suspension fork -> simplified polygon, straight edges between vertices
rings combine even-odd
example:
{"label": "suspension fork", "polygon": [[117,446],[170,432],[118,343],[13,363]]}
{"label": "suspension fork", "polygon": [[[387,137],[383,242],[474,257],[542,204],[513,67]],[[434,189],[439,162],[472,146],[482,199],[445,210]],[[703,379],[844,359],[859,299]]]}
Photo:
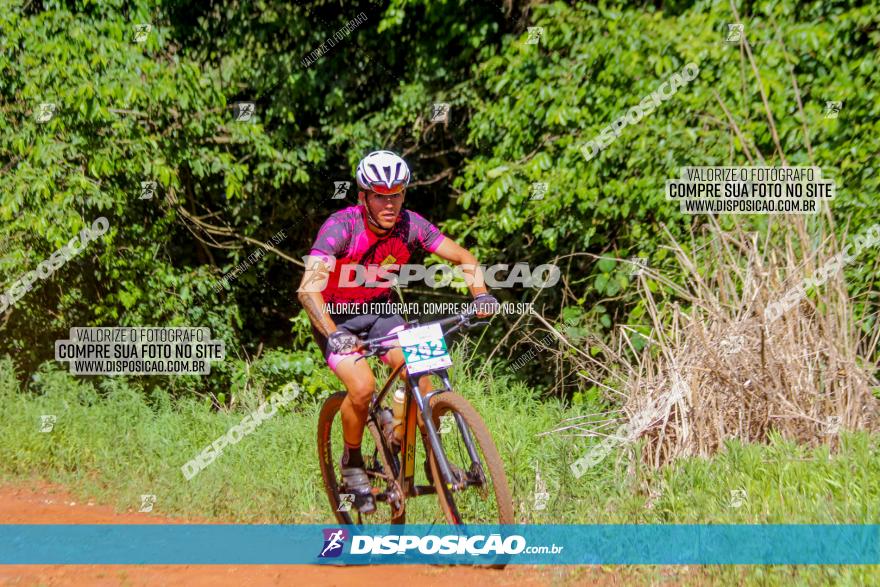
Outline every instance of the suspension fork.
{"label": "suspension fork", "polygon": [[[464,440],[467,452],[471,460],[472,464],[481,464],[473,441],[469,429],[460,413],[456,412],[454,414],[454,418]],[[443,372],[438,374],[443,382],[445,387],[448,391],[452,391],[447,371],[444,368]]]}
{"label": "suspension fork", "polygon": [[[442,478],[447,487],[451,489],[459,489],[463,487],[464,481],[452,483],[452,475],[448,460],[441,442],[439,432],[434,425],[430,400],[436,393],[451,392],[452,388],[447,371],[444,369],[429,373],[438,375],[443,383],[443,387],[429,393],[423,398],[417,383],[417,377],[409,376],[410,397],[416,404],[416,408],[421,412],[426,432],[423,436],[427,435],[427,441],[436,458]],[[456,412],[454,417],[464,440],[472,464],[480,462],[469,431],[461,415]],[[425,374],[418,374],[419,377]]]}

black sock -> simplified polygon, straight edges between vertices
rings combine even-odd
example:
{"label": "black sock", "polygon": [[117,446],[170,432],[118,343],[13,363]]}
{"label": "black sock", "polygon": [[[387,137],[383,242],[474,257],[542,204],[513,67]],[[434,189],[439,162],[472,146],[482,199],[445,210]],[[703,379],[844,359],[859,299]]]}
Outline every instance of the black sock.
{"label": "black sock", "polygon": [[345,446],[342,458],[342,465],[345,467],[350,467],[363,468],[364,464],[360,446],[352,447],[345,443]]}

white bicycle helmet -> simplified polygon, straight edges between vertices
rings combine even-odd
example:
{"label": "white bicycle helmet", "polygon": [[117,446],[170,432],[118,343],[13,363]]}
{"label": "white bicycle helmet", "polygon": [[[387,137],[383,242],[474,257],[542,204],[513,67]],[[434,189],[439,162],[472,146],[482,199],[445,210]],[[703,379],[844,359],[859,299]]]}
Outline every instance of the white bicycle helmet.
{"label": "white bicycle helmet", "polygon": [[386,195],[398,193],[406,188],[410,181],[411,176],[407,163],[398,155],[386,149],[369,153],[359,163],[356,173],[357,185],[364,190]]}

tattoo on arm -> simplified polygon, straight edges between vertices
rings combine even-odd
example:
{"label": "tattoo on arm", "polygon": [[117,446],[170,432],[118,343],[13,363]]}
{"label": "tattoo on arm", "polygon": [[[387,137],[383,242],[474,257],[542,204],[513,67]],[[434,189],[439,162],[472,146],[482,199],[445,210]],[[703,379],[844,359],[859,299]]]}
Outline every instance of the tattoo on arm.
{"label": "tattoo on arm", "polygon": [[298,290],[298,297],[312,324],[322,335],[327,336],[336,330],[336,326],[323,306],[324,302],[321,292],[326,288],[330,270],[326,263],[322,259],[309,256],[307,260],[307,267]]}
{"label": "tattoo on arm", "polygon": [[327,337],[335,330],[335,326],[311,294],[306,294],[301,297],[302,303],[311,322],[321,334]]}

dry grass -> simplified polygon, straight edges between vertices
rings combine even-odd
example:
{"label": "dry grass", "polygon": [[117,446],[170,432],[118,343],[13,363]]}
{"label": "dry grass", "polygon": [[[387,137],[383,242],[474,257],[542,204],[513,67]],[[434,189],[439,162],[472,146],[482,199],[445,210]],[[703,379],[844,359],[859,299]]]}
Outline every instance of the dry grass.
{"label": "dry grass", "polygon": [[[671,249],[687,275],[685,289],[649,269],[640,277],[640,291],[647,304],[652,342],[639,354],[629,345],[625,327],[618,330],[617,342],[602,346],[604,356],[576,355],[581,367],[599,375],[588,379],[620,399],[626,416],[616,420],[623,424],[614,436],[623,441],[645,438],[644,459],[658,467],[680,456],[709,455],[720,449],[726,440],[735,438],[745,442],[766,442],[772,430],[803,445],[836,444],[841,429],[878,430],[880,403],[872,394],[878,368],[864,357],[874,357],[878,338],[862,339],[840,270],[774,321],[766,318],[764,310],[819,267],[843,247],[832,238],[808,238],[801,218],[788,219],[786,235],[775,242],[739,228],[726,232],[711,220],[697,241],[710,243],[702,248],[686,247],[671,238]],[[588,436],[607,436],[608,414],[601,415],[602,433],[594,425],[595,419],[567,424],[558,430],[579,430]],[[648,280],[654,281],[673,294],[650,292]],[[877,252],[869,249],[851,262],[860,263]]]}

